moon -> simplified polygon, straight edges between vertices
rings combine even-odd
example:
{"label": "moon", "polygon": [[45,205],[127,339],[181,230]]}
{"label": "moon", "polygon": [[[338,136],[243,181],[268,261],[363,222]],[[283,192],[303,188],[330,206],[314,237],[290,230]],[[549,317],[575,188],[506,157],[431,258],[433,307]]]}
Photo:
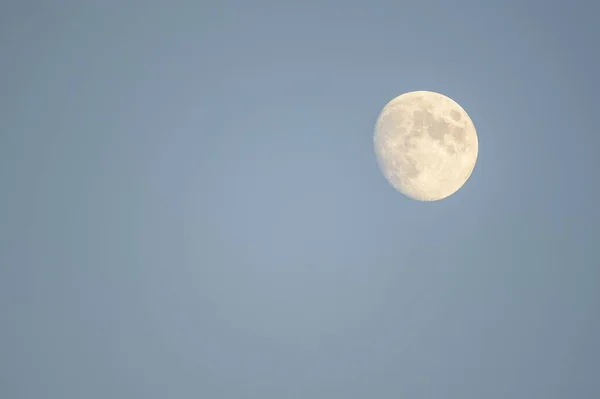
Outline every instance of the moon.
{"label": "moon", "polygon": [[398,191],[411,199],[422,201],[437,201],[448,197],[458,191],[466,182],[473,172],[478,156],[478,139],[475,127],[470,117],[460,105],[448,97],[439,93],[428,91],[413,91],[398,96],[385,105],[377,120],[374,133],[374,148],[379,167],[388,182]]}

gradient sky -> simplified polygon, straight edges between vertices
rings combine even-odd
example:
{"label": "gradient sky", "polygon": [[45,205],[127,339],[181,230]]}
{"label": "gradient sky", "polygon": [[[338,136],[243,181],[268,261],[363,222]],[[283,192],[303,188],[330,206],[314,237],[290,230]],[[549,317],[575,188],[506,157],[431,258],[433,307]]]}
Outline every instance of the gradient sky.
{"label": "gradient sky", "polygon": [[[434,1],[136,1],[10,1],[0,7],[0,397],[4,399],[200,399],[413,399],[565,399],[600,398],[600,168],[598,122],[600,3],[591,1],[476,0]],[[379,172],[372,147],[373,126],[381,109],[392,97],[411,90],[434,90],[450,96],[466,109],[479,131],[479,161],[468,183],[449,199],[432,203],[413,202],[394,191]]]}

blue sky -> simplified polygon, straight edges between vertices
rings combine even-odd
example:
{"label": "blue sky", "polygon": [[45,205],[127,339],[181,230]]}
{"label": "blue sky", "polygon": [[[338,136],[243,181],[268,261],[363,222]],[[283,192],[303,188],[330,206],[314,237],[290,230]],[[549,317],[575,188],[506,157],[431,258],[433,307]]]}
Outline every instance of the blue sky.
{"label": "blue sky", "polygon": [[[600,202],[597,112],[599,5],[590,1],[380,1],[145,1],[4,2],[0,8],[0,187],[0,397],[9,399],[182,398],[231,399],[258,398],[497,398],[594,399],[600,396],[600,288]],[[447,94],[467,110],[479,133],[479,161],[467,185],[446,200],[430,203],[411,201],[394,191],[379,172],[372,147],[373,128],[379,111],[391,98],[411,90],[431,90]]]}

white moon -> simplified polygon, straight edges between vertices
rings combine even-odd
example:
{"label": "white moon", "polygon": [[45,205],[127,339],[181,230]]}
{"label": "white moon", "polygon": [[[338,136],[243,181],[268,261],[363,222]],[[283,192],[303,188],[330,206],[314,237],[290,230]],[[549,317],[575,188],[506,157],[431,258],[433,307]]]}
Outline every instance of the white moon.
{"label": "white moon", "polygon": [[415,91],[400,95],[389,102],[382,110],[377,121],[374,134],[374,146],[377,159],[381,171],[392,186],[401,193],[412,199],[423,201],[434,201],[444,199],[459,190],[471,175],[478,157],[478,140],[475,127],[465,110],[453,100],[441,94],[427,91]]}

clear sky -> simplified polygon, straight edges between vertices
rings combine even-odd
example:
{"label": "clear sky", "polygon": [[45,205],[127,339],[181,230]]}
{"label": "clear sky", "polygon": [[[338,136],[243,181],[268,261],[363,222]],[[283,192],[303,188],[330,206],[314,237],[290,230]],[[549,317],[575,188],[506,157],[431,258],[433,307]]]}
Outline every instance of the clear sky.
{"label": "clear sky", "polygon": [[[0,397],[8,399],[94,399],[119,398],[284,399],[438,399],[596,399],[600,397],[600,169],[598,125],[600,2],[511,0],[499,1],[249,1],[8,1],[0,5]],[[446,200],[430,203],[411,201],[394,191],[379,172],[371,142],[377,114],[391,98],[411,90],[431,90],[447,94],[466,109],[479,132],[479,161],[467,185]]]}

